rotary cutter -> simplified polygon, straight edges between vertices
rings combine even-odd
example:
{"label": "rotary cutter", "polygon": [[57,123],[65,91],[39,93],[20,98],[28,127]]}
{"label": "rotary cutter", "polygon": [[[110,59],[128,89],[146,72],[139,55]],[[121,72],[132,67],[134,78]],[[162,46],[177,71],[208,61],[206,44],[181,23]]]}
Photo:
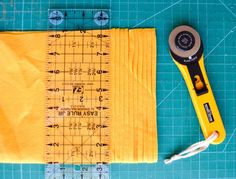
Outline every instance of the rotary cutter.
{"label": "rotary cutter", "polygon": [[204,137],[207,139],[215,132],[217,133],[217,138],[213,141],[211,141],[211,144],[219,144],[224,141],[226,134],[222,120],[210,85],[205,68],[204,63],[203,48],[203,44],[197,31],[192,28],[193,27],[183,25],[175,28],[171,33],[169,37],[169,41],[170,53],[175,63],[178,67],[185,81],[193,103]]}
{"label": "rotary cutter", "polygon": [[175,63],[178,67],[183,76],[188,88],[192,101],[200,123],[203,134],[205,138],[209,137],[213,132],[218,132],[218,137],[211,144],[219,144],[224,141],[226,135],[223,123],[211,88],[206,72],[204,64],[203,49],[203,45],[198,32],[191,27],[187,26],[179,26],[174,29],[171,33],[169,39],[170,53]]}

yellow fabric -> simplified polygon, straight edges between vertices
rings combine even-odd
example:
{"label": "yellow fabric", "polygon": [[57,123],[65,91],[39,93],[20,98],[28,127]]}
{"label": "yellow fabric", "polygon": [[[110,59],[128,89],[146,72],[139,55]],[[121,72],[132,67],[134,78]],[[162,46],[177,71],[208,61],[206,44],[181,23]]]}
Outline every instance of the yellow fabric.
{"label": "yellow fabric", "polygon": [[[155,94],[156,90],[156,38],[154,29],[136,29],[132,30],[124,29],[111,29],[111,110],[110,133],[110,162],[153,162],[157,161],[157,140],[156,117],[156,98]],[[46,53],[47,49],[47,32],[1,32],[0,35],[0,141],[0,162],[21,163],[45,163],[44,157],[45,153],[44,149],[45,143],[45,85],[44,78]]]}

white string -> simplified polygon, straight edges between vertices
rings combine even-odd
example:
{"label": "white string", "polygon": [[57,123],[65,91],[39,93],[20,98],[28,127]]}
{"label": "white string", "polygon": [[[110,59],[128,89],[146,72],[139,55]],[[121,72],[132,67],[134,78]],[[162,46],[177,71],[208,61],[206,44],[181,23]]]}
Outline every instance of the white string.
{"label": "white string", "polygon": [[164,162],[165,164],[169,164],[176,160],[177,160],[190,157],[199,153],[207,149],[210,143],[212,143],[216,138],[217,140],[218,134],[216,131],[212,133],[206,140],[198,142],[192,145],[180,153],[175,155],[174,155],[169,159],[164,160]]}

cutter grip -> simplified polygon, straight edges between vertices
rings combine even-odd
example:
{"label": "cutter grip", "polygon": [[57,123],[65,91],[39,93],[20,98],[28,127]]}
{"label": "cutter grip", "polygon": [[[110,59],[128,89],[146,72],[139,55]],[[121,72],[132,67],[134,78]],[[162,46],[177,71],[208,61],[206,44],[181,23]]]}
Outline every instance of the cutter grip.
{"label": "cutter grip", "polygon": [[214,144],[219,144],[224,141],[226,134],[222,120],[211,88],[209,81],[207,77],[206,72],[204,65],[204,64],[203,54],[197,64],[199,68],[195,67],[190,68],[187,66],[179,63],[174,60],[174,61],[178,67],[182,74],[184,78],[190,94],[196,113],[198,117],[199,121],[204,137],[207,138],[215,131],[217,131],[219,136],[216,140],[211,143]]}

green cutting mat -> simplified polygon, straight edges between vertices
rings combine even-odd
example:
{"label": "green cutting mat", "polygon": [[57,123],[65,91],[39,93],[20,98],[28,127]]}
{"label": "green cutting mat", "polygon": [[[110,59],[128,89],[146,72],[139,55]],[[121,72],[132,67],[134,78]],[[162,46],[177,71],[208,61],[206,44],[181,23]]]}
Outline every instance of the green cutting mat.
{"label": "green cutting mat", "polygon": [[[88,1],[68,0],[61,1],[51,0],[1,0],[0,5],[0,30],[44,30],[47,26],[47,8],[110,8],[112,15],[112,27],[153,27],[157,28],[157,49],[158,53],[157,66],[157,110],[158,124],[159,162],[154,164],[117,164],[111,165],[111,179],[130,179],[132,178],[149,179],[153,178],[160,179],[219,178],[236,178],[236,31],[236,0],[161,0],[157,1],[149,0],[123,0],[119,1],[97,0]],[[210,81],[227,131],[227,138],[223,144],[216,146],[212,146],[207,150],[199,155],[180,161],[175,162],[171,165],[164,165],[163,160],[171,154],[178,152],[195,142],[203,138],[189,95],[184,82],[177,68],[172,61],[168,53],[168,47],[167,40],[170,32],[176,25],[189,24],[198,30],[202,38],[204,44],[205,62]],[[6,164],[0,164],[0,178],[7,179],[15,178],[20,179],[40,179],[44,177],[44,165]]]}

